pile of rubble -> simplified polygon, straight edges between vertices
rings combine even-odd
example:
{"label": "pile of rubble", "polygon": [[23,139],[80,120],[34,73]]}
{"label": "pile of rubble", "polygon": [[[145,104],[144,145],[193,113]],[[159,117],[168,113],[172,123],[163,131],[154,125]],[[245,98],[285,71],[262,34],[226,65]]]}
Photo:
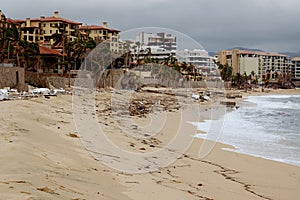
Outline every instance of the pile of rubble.
{"label": "pile of rubble", "polygon": [[129,106],[129,111],[131,116],[139,115],[143,115],[156,111],[168,111],[170,112],[175,111],[180,109],[180,105],[177,98],[175,96],[163,95],[146,95],[142,93],[141,97],[133,98],[131,100]]}

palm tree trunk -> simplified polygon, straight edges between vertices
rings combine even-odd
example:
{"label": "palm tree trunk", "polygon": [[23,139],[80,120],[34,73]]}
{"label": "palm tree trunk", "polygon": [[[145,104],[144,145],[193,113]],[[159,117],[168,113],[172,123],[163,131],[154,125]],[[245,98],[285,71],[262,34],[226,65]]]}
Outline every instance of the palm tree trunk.
{"label": "palm tree trunk", "polygon": [[10,43],[11,41],[9,39],[8,44],[8,59],[9,61],[10,53]]}
{"label": "palm tree trunk", "polygon": [[18,53],[16,54],[17,58],[18,67],[20,67],[20,62],[19,58]]}

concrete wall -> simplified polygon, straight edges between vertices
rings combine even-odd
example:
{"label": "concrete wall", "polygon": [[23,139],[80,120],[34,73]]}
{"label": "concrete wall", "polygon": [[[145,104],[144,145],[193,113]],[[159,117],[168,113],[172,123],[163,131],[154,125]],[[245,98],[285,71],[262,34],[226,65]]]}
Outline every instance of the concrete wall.
{"label": "concrete wall", "polygon": [[6,67],[0,66],[0,88],[7,87],[17,89],[20,91],[24,91],[27,89],[25,84],[24,73],[24,68],[14,67]]}
{"label": "concrete wall", "polygon": [[[25,74],[26,80],[24,81],[29,84],[36,87],[45,87],[49,88],[51,84],[53,87],[58,88],[64,88],[69,85],[69,81],[70,81],[70,85],[73,86],[75,81],[76,81],[76,78],[68,78],[68,75],[64,76],[57,74],[40,73],[34,72],[26,72],[26,76]],[[114,87],[120,79],[123,74],[123,70],[113,70],[113,72],[110,70],[106,70],[102,75],[99,81],[98,86],[101,88],[110,87]]]}
{"label": "concrete wall", "polygon": [[46,74],[34,72],[26,72],[25,79],[26,77],[26,83],[36,87],[45,87],[49,88],[50,86],[51,85],[55,87],[56,88],[64,88],[69,85],[69,81],[70,81],[70,85],[74,85],[75,78],[70,78],[61,76],[58,74]]}

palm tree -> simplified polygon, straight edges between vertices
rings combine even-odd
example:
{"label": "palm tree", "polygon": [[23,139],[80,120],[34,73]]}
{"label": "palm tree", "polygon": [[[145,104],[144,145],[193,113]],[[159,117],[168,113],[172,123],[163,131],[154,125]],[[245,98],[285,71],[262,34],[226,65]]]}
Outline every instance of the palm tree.
{"label": "palm tree", "polygon": [[21,67],[21,66],[25,67],[25,71],[26,70],[33,67],[39,62],[40,56],[39,49],[39,45],[36,43],[30,43],[26,41],[21,39],[21,33],[20,31],[14,23],[8,22],[1,22],[1,36],[2,36],[0,41],[1,47],[1,51],[0,62],[3,62],[6,58],[9,60],[15,60],[17,66]]}
{"label": "palm tree", "polygon": [[142,44],[138,41],[135,43],[137,47],[137,65],[139,65],[139,56],[141,45]]}
{"label": "palm tree", "polygon": [[239,73],[238,73],[232,77],[233,82],[233,86],[235,86],[240,87],[243,82],[243,76]]}
{"label": "palm tree", "polygon": [[53,46],[62,46],[62,55],[63,55],[62,59],[62,63],[61,63],[64,67],[64,73],[67,69],[68,70],[66,66],[68,66],[68,61],[71,59],[67,58],[66,60],[65,56],[70,54],[67,52],[66,51],[66,47],[69,42],[69,38],[67,36],[67,32],[66,30],[67,24],[62,23],[62,25],[61,23],[59,28],[58,26],[58,32],[53,34],[49,37],[45,38],[50,41],[50,40],[54,40]]}
{"label": "palm tree", "polygon": [[144,57],[145,63],[151,63],[152,62],[151,55],[152,55],[151,48],[149,47],[145,49],[144,52]]}
{"label": "palm tree", "polygon": [[227,64],[224,65],[220,64],[219,63],[218,69],[221,70],[221,78],[225,81],[229,81],[232,77],[232,67]]}
{"label": "palm tree", "polygon": [[10,54],[13,53],[14,48],[13,47],[14,43],[15,43],[19,42],[20,38],[20,34],[15,24],[4,21],[2,22],[1,23],[1,37],[0,41],[1,47],[1,51],[0,62],[3,62],[7,57],[8,61],[10,58]]}
{"label": "palm tree", "polygon": [[20,42],[20,46],[24,49],[23,58],[23,59],[25,63],[25,68],[26,70],[33,69],[40,60],[40,56],[39,45],[38,43],[31,43],[27,41],[21,40]]}
{"label": "palm tree", "polygon": [[96,43],[95,41],[91,39],[87,41],[85,41],[79,38],[73,42],[70,42],[70,45],[74,47],[73,48],[72,56],[74,59],[75,65],[75,69],[77,69],[76,63],[79,61],[81,65],[82,61],[86,55],[89,49],[90,50],[91,50],[96,47]]}

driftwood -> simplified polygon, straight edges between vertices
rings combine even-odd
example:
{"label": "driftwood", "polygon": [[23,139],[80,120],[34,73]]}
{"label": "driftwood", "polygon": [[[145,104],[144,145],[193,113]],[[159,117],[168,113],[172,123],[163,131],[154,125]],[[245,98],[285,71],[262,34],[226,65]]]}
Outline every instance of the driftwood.
{"label": "driftwood", "polygon": [[236,102],[232,101],[228,101],[224,100],[225,101],[220,101],[220,104],[228,106],[236,106]]}

